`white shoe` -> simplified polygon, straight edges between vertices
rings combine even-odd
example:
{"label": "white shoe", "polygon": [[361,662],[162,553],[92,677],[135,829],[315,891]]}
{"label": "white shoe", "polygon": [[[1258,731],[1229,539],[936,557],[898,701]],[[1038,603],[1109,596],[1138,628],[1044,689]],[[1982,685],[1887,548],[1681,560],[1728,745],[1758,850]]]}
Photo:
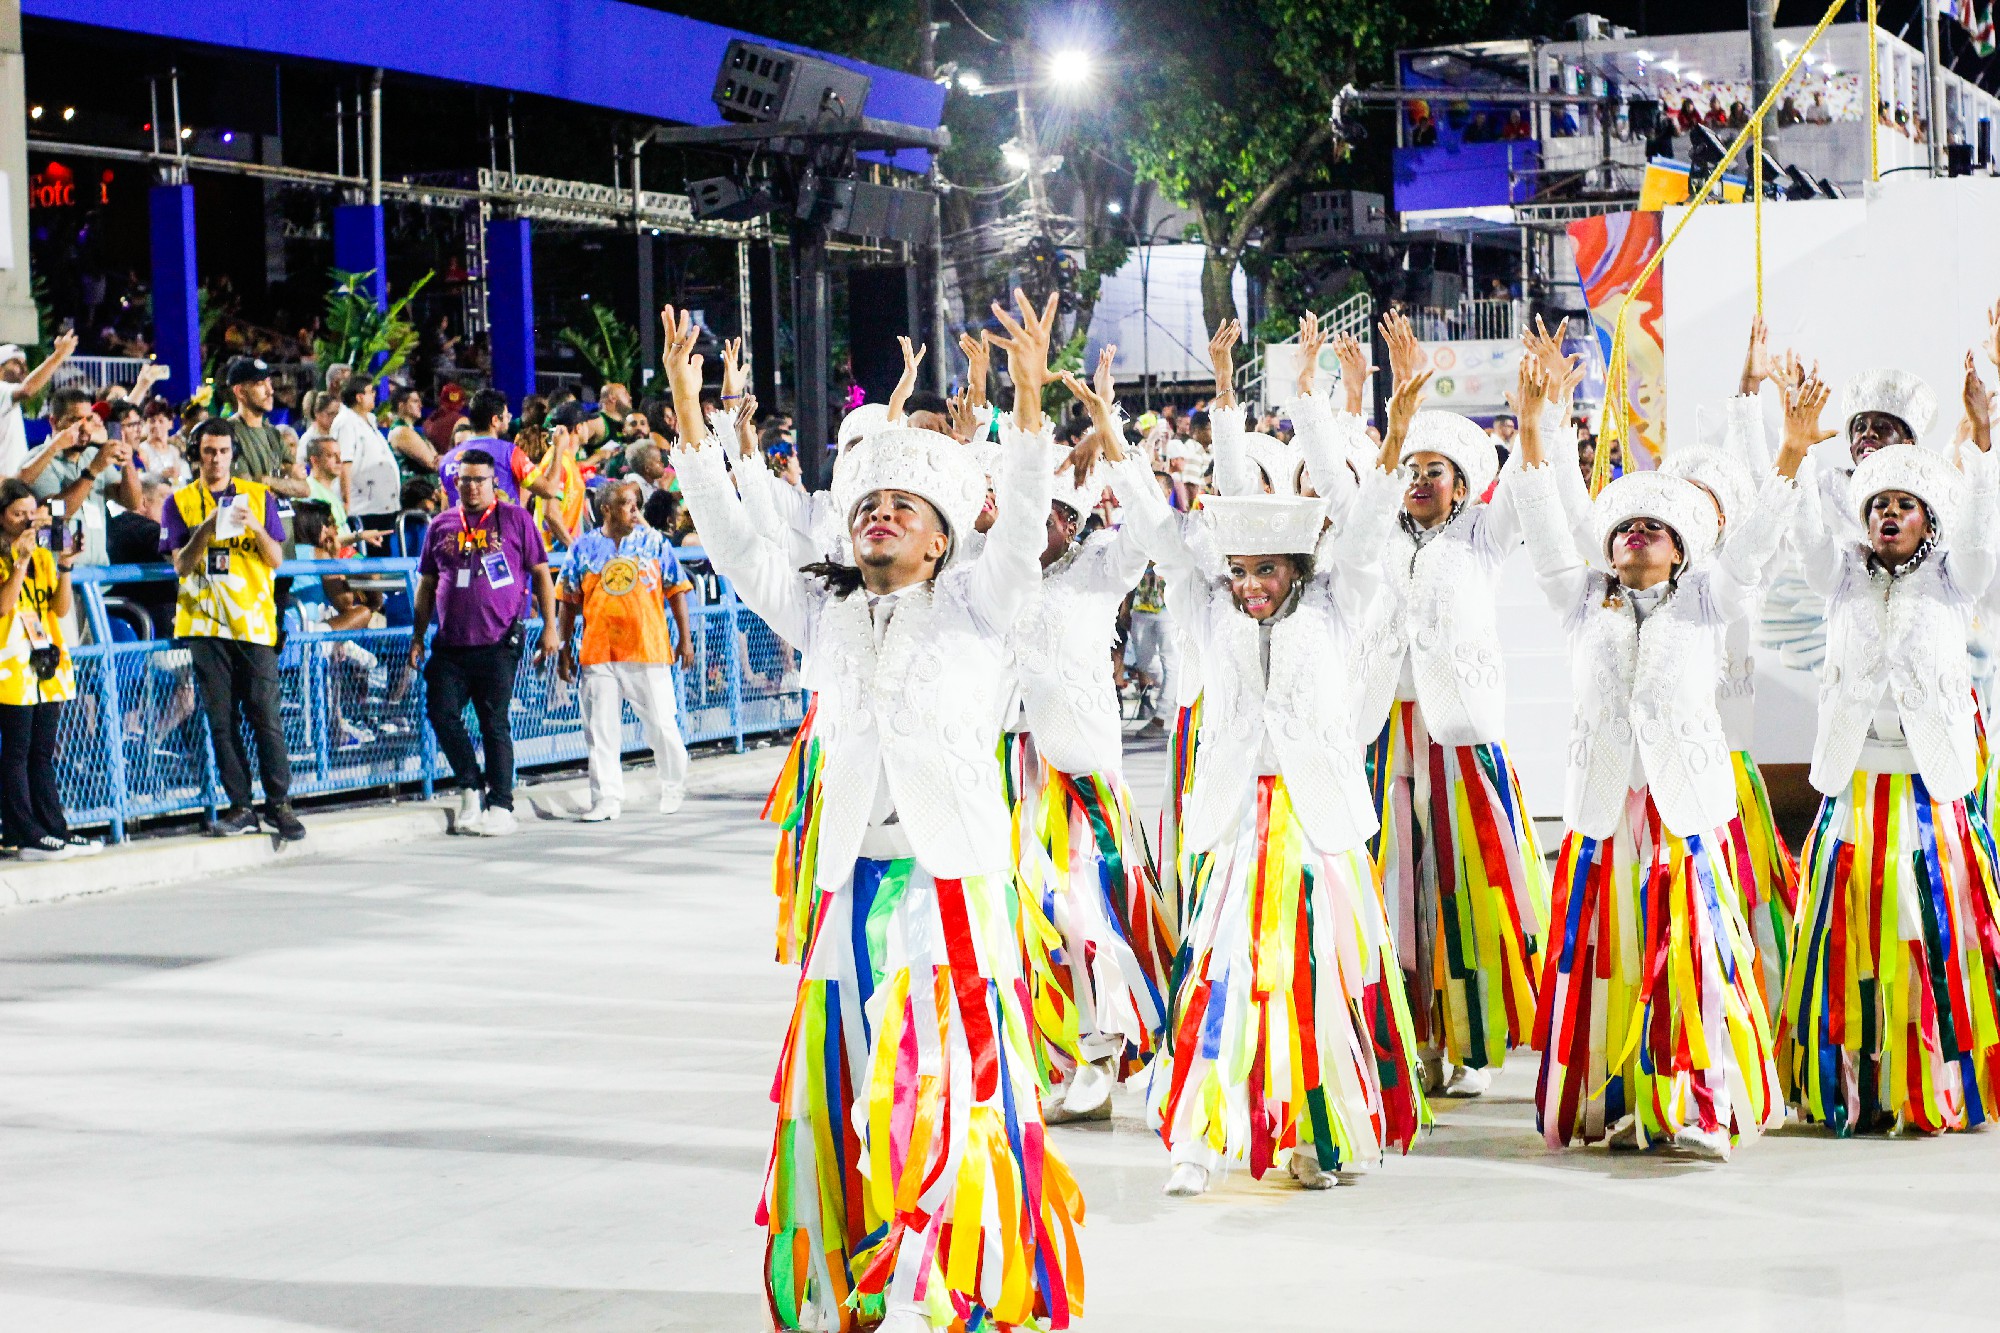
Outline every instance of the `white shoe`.
{"label": "white shoe", "polygon": [[46,836],[33,843],[26,844],[20,849],[19,859],[24,862],[50,862],[70,859],[80,854],[73,846],[61,840]]}
{"label": "white shoe", "polygon": [[1164,1191],[1168,1197],[1183,1198],[1197,1197],[1207,1190],[1209,1182],[1209,1174],[1206,1168],[1197,1163],[1186,1162],[1174,1165]]}
{"label": "white shoe", "polygon": [[1292,1149],[1287,1168],[1295,1180],[1305,1189],[1318,1191],[1332,1189],[1338,1184],[1338,1177],[1334,1174],[1323,1170],[1318,1161],[1316,1151],[1307,1145]]}
{"label": "white shoe", "polygon": [[1442,1096],[1458,1098],[1470,1098],[1479,1096],[1489,1089],[1491,1084],[1491,1071],[1464,1066],[1456,1066],[1442,1091]]}
{"label": "white shoe", "polygon": [[1434,1050],[1420,1051],[1418,1063],[1418,1075],[1422,1092],[1427,1096],[1435,1096],[1442,1092],[1446,1085],[1446,1070],[1441,1051]]}
{"label": "white shoe", "polygon": [[513,811],[505,808],[494,807],[486,810],[478,831],[484,837],[502,837],[514,834],[519,827]]}
{"label": "white shoe", "polygon": [[679,784],[663,786],[660,796],[658,810],[661,815],[670,815],[675,813],[683,806],[686,796],[685,787]]}
{"label": "white shoe", "polygon": [[1626,1115],[1609,1127],[1606,1138],[1607,1149],[1614,1152],[1635,1152],[1641,1150],[1641,1131],[1635,1115]]}
{"label": "white shoe", "polygon": [[623,810],[620,802],[600,799],[592,805],[590,809],[580,816],[581,822],[605,822],[618,820]]}
{"label": "white shoe", "polygon": [[1675,1148],[1693,1157],[1707,1161],[1728,1162],[1731,1152],[1730,1136],[1724,1129],[1706,1130],[1691,1126],[1675,1132],[1673,1141]]}
{"label": "white shoe", "polygon": [[1111,1073],[1102,1063],[1093,1062],[1080,1065],[1074,1071],[1065,1091],[1060,1108],[1071,1118],[1109,1118],[1111,1095],[1116,1082]]}
{"label": "white shoe", "polygon": [[933,1326],[922,1310],[904,1307],[889,1311],[881,1323],[877,1326],[876,1333],[931,1333]]}
{"label": "white shoe", "polygon": [[481,831],[481,826],[484,816],[481,794],[477,789],[461,789],[459,793],[458,806],[450,831],[462,835],[478,835]]}

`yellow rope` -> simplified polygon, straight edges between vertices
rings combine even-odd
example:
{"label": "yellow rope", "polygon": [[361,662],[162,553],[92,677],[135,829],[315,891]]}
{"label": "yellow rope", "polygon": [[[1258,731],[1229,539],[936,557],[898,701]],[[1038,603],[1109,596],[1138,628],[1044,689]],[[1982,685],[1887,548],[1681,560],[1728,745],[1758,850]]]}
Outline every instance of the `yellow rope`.
{"label": "yellow rope", "polygon": [[1878,58],[1879,54],[1876,30],[1878,0],[1869,0],[1867,11],[1868,30],[1866,36],[1868,48],[1869,102],[1865,121],[1869,128],[1870,168],[1870,181],[1879,180],[1879,112],[1880,102]]}
{"label": "yellow rope", "polygon": [[1764,149],[1762,120],[1754,123],[1752,179],[1755,276],[1755,312],[1760,320],[1764,314],[1764,280],[1763,211],[1764,193],[1763,170]]}
{"label": "yellow rope", "polygon": [[1692,196],[1689,206],[1629,288],[1619,306],[1613,330],[1613,344],[1606,370],[1604,411],[1591,481],[1593,496],[1609,482],[1610,454],[1615,443],[1629,444],[1635,433],[1631,427],[1635,413],[1629,394],[1627,363],[1627,325],[1635,300],[1661,266],[1666,255],[1698,210],[1712,200],[1720,181],[1753,138],[1760,138],[1763,122],[1816,43],[1846,5],[1848,0],[1835,0],[1752,115],[1748,124],[1738,133],[1722,159]]}

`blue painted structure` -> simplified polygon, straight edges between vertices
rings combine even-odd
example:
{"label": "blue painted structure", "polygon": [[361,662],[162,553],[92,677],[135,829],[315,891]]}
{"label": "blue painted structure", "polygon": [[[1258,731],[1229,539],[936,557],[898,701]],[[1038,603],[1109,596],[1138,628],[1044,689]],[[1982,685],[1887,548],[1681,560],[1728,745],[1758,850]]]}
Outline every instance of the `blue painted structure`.
{"label": "blue painted structure", "polygon": [[1434,146],[1397,148],[1393,152],[1393,209],[1398,212],[1497,206],[1530,201],[1540,188],[1541,145],[1532,139],[1494,143],[1442,142]]}
{"label": "blue painted structure", "polygon": [[535,328],[532,277],[532,253],[530,225],[526,219],[492,219],[486,225],[485,238],[486,252],[487,308],[494,387],[505,393],[516,408],[523,397],[535,391]]}
{"label": "blue painted structure", "polygon": [[[680,16],[608,0],[421,0],[179,0],[22,0],[23,15],[273,55],[334,62],[564,100],[666,122],[701,126],[722,123],[710,94],[729,41],[740,37],[816,56],[868,74],[873,81],[864,114],[932,129],[941,123],[946,90],[917,76]],[[891,158],[894,165],[918,172],[928,167],[928,153],[913,148]]]}
{"label": "blue painted structure", "polygon": [[192,395],[202,382],[193,189],[191,184],[152,186],[149,192],[150,233],[155,354],[173,370],[159,390],[177,401]]}
{"label": "blue painted structure", "polygon": [[387,308],[387,263],[384,212],[382,206],[361,204],[336,206],[333,216],[334,267],[352,273],[367,273],[372,275],[364,284],[371,292],[378,308]]}

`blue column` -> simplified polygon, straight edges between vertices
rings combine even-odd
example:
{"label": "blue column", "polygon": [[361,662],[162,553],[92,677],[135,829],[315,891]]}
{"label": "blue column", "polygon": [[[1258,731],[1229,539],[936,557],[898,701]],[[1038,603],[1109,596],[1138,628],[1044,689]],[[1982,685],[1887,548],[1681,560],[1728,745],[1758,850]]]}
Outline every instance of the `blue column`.
{"label": "blue column", "polygon": [[535,341],[530,224],[527,219],[495,219],[486,225],[486,297],[494,386],[504,392],[517,407],[523,397],[535,391]]}
{"label": "blue column", "polygon": [[372,274],[363,285],[371,290],[378,308],[386,308],[386,247],[383,209],[380,205],[362,205],[336,206],[333,219],[334,267],[347,272]]}
{"label": "blue column", "polygon": [[172,374],[160,385],[160,392],[179,402],[192,395],[202,382],[202,357],[198,303],[199,289],[196,261],[193,187],[189,184],[152,186],[149,196],[155,355],[172,368]]}

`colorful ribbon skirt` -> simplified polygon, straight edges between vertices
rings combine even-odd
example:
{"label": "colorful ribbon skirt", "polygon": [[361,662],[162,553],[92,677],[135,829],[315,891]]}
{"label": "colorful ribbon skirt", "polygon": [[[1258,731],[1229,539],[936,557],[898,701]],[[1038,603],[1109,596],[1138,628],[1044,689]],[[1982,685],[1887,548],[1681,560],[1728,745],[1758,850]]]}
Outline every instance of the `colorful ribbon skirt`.
{"label": "colorful ribbon skirt", "polygon": [[786,759],[761,812],[761,819],[778,825],[779,836],[773,860],[773,890],[777,903],[775,956],[780,963],[797,964],[805,957],[816,912],[816,857],[824,751],[814,734],[816,698],[797,730]]}
{"label": "colorful ribbon skirt", "polygon": [[1727,827],[1732,874],[1740,896],[1739,906],[1756,956],[1755,974],[1768,1014],[1775,1024],[1782,998],[1798,896],[1798,864],[1778,830],[1761,773],[1748,750],[1733,752],[1738,812]]}
{"label": "colorful ribbon skirt", "polygon": [[1397,701],[1369,759],[1380,831],[1371,846],[1411,1003],[1416,1037],[1421,1046],[1441,1049],[1452,1064],[1498,1069],[1511,1047],[1526,1045],[1534,1023],[1540,940],[1548,910],[1548,875],[1504,744],[1446,747],[1431,739],[1416,701]]}
{"label": "colorful ribbon skirt", "polygon": [[894,1308],[921,1308],[936,1329],[1065,1328],[1082,1311],[1083,1281],[1076,1229],[1083,1219],[1082,1195],[1060,1158],[1046,1145],[1007,883],[1001,878],[939,880],[906,860],[859,860],[847,885],[823,894],[773,1090],[779,1117],[758,1221],[767,1227],[767,1295],[776,1328],[858,1331]]}
{"label": "colorful ribbon skirt", "polygon": [[1665,830],[1646,790],[1630,791],[1617,830],[1601,840],[1569,832],[1558,856],[1534,1045],[1542,1054],[1537,1091],[1537,1123],[1550,1147],[1597,1141],[1627,1117],[1634,1119],[1638,1146],[1688,1127],[1748,1137],[1783,1118],[1769,1023],[1755,977],[1755,958],[1732,881],[1726,830],[1682,839]]}
{"label": "colorful ribbon skirt", "polygon": [[1825,798],[1802,855],[1804,881],[1783,1011],[1788,1099],[1806,1121],[1826,1123],[1842,1133],[1879,1131],[1900,1124],[1924,1132],[1969,1128],[1988,1119],[2000,1073],[2000,944],[1992,836],[1977,802],[1932,800],[1920,775],[1860,773],[1840,795]]}
{"label": "colorful ribbon skirt", "polygon": [[1369,860],[1361,847],[1330,856],[1308,844],[1281,777],[1259,778],[1237,838],[1204,859],[1198,873],[1196,913],[1183,946],[1188,958],[1170,1017],[1171,1044],[1149,1071],[1149,1116],[1178,1161],[1197,1161],[1211,1168],[1246,1163],[1257,1178],[1301,1147],[1311,1147],[1327,1171],[1378,1159],[1389,1144],[1406,1151],[1429,1113],[1417,1084],[1415,1039],[1404,987]]}

